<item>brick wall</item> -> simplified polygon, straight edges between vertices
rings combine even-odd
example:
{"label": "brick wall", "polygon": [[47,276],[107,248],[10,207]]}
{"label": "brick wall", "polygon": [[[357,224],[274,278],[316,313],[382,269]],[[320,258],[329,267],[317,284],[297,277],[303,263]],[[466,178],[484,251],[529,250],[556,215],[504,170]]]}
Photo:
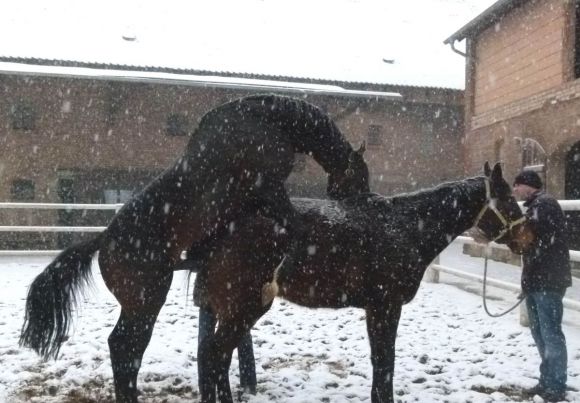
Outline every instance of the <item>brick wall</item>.
{"label": "brick wall", "polygon": [[[562,98],[549,98],[558,100],[544,102],[540,108],[531,108],[525,112],[514,115],[510,115],[499,121],[480,126],[469,131],[466,136],[466,168],[468,172],[477,172],[485,160],[494,160],[496,156],[495,143],[501,142],[499,157],[505,163],[507,176],[511,179],[521,168],[521,150],[514,138],[532,138],[540,143],[548,155],[548,189],[559,198],[564,198],[564,187],[566,158],[571,147],[580,141],[580,96]],[[563,94],[570,92],[570,88],[565,88],[558,93]],[[578,87],[580,83],[574,82],[567,87]]]}
{"label": "brick wall", "polygon": [[[13,201],[13,182],[18,179],[34,182],[34,202],[61,202],[58,184],[60,178],[72,179],[75,201],[81,203],[100,203],[104,201],[104,188],[139,190],[180,155],[189,137],[167,135],[168,115],[181,114],[190,133],[196,127],[198,120],[205,112],[222,103],[253,92],[210,88],[77,79],[0,75],[0,201]],[[369,126],[375,126],[376,143],[368,145],[365,157],[370,167],[372,189],[383,194],[413,190],[462,176],[461,136],[463,132],[462,92],[409,87],[402,102],[374,99],[311,95],[306,99],[330,114],[353,145],[357,146],[369,136]],[[287,183],[291,195],[325,197],[326,177],[322,169],[307,156],[302,168],[293,172]],[[26,213],[15,216],[0,212],[0,220],[3,225],[51,224],[57,217],[56,213]],[[14,108],[24,102],[36,116],[33,130],[14,129],[13,124]],[[75,214],[75,223],[106,224],[107,216],[84,215]],[[18,237],[11,237],[15,244]]]}
{"label": "brick wall", "polygon": [[566,52],[567,48],[565,39],[569,28],[565,2],[558,0],[532,0],[511,11],[498,23],[481,32],[474,41],[475,70],[473,80],[474,91],[473,114],[478,115],[520,99],[526,98],[561,84],[566,80],[568,71]]}

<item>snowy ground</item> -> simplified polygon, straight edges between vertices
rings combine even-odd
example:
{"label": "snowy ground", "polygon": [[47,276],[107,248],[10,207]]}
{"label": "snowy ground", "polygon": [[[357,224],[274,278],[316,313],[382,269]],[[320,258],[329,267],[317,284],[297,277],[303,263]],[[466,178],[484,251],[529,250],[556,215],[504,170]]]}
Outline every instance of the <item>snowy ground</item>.
{"label": "snowy ground", "polygon": [[[483,311],[480,295],[464,291],[478,286],[444,276],[453,285],[424,283],[414,301],[404,308],[398,335],[395,383],[396,398],[402,402],[522,402],[517,390],[537,383],[539,359],[528,329],[519,325],[517,311],[499,319],[488,318]],[[261,319],[253,332],[258,374],[258,395],[241,397],[249,403],[284,402],[370,402],[371,370],[363,311],[354,309],[332,310],[309,310],[278,300],[271,311]],[[47,258],[0,258],[0,270],[3,280],[0,295],[0,402],[112,402],[112,375],[108,355],[107,338],[119,315],[116,302],[100,282],[100,275],[95,267],[96,291],[89,295],[77,319],[74,333],[62,349],[60,360],[42,363],[33,352],[18,348],[18,337],[22,321],[26,287],[47,262]],[[197,310],[190,301],[183,273],[177,273],[167,303],[162,311],[141,368],[139,382],[142,402],[167,402],[198,401],[196,359]],[[564,326],[568,341],[569,371],[568,401],[580,401],[580,313],[566,310]],[[481,274],[482,260],[459,256],[459,247],[453,247],[442,255],[440,263]],[[491,289],[490,309],[498,310],[509,306],[516,296],[512,293]],[[516,282],[520,275],[514,266],[494,264],[491,270],[493,277]],[[233,388],[238,384],[237,360],[234,356],[231,373]],[[580,286],[567,295],[578,300]]]}

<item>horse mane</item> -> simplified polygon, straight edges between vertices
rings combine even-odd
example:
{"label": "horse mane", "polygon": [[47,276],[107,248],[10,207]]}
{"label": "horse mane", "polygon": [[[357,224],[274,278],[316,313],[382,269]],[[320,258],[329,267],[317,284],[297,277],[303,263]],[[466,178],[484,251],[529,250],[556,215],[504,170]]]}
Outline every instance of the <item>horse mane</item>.
{"label": "horse mane", "polygon": [[427,206],[431,206],[434,202],[446,200],[450,196],[457,198],[464,198],[470,200],[473,196],[480,188],[481,183],[483,176],[448,182],[427,189],[423,189],[390,197],[392,203],[396,205],[401,204],[409,204],[417,206],[421,209]]}
{"label": "horse mane", "polygon": [[[408,212],[413,212],[413,214],[419,214],[432,211],[434,207],[446,207],[441,203],[450,203],[456,200],[464,205],[474,198],[479,196],[483,177],[481,176],[440,184],[434,187],[396,195],[389,197],[374,193],[359,195],[343,200],[346,205],[351,204],[360,208],[365,205],[370,209],[381,211],[387,214],[391,217],[398,212],[402,215]],[[368,203],[360,203],[360,198],[366,198]]]}

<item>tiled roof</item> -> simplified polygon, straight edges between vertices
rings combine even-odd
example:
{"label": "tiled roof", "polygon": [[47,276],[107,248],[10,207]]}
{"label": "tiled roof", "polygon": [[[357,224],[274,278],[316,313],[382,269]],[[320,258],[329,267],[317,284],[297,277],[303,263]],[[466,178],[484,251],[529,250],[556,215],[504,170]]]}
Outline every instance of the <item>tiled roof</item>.
{"label": "tiled roof", "polygon": [[147,72],[164,73],[180,75],[213,76],[248,79],[290,82],[329,85],[336,85],[358,90],[369,90],[396,91],[402,88],[432,88],[449,89],[442,87],[419,86],[350,81],[344,81],[328,80],[316,78],[259,74],[245,73],[226,71],[217,71],[175,68],[159,66],[143,66],[116,64],[112,64],[93,62],[82,62],[71,60],[13,57],[0,56],[0,62],[42,66],[49,66],[79,68],[88,68],[92,69],[140,72]]}

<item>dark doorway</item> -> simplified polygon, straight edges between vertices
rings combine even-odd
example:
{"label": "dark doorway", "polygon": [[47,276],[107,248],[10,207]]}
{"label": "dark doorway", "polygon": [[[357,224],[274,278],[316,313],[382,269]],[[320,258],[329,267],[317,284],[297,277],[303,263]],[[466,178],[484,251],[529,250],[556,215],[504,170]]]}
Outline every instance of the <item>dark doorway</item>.
{"label": "dark doorway", "polygon": [[565,178],[565,198],[568,199],[580,200],[580,142],[579,142],[572,146],[566,157]]}
{"label": "dark doorway", "polygon": [[[580,141],[571,147],[566,157],[565,176],[565,199],[574,200],[580,200]],[[570,249],[576,250],[580,249],[580,211],[565,211],[568,226],[569,242]]]}
{"label": "dark doorway", "polygon": [[[73,179],[69,178],[60,178],[57,183],[57,193],[61,203],[75,203],[74,191],[73,187],[74,183]],[[58,210],[58,226],[72,226],[74,222],[73,210]],[[72,243],[73,237],[72,233],[65,232],[61,233],[58,233],[58,247],[62,249],[68,247]]]}

